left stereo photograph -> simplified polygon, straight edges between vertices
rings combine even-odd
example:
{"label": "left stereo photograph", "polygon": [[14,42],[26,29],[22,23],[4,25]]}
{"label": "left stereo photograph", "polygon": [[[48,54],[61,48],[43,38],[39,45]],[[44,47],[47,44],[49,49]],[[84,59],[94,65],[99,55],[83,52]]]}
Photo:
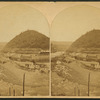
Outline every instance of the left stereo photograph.
{"label": "left stereo photograph", "polygon": [[3,96],[49,96],[49,88],[50,84],[49,80],[50,74],[50,61],[49,63],[50,57],[50,51],[49,44],[50,46],[49,29],[49,25],[47,20],[41,12],[37,10],[30,6],[22,4],[19,4],[15,3],[17,4],[13,4],[7,5],[5,4],[1,6],[0,11],[0,95]]}

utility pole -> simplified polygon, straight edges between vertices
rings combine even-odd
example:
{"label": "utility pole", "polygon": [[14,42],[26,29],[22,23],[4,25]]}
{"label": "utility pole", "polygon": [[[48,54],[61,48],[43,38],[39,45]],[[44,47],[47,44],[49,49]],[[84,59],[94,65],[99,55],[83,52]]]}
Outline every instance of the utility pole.
{"label": "utility pole", "polygon": [[90,96],[90,73],[89,71],[88,78],[88,96]]}
{"label": "utility pole", "polygon": [[23,96],[26,94],[24,93],[25,91],[25,74],[24,72],[23,79]]}

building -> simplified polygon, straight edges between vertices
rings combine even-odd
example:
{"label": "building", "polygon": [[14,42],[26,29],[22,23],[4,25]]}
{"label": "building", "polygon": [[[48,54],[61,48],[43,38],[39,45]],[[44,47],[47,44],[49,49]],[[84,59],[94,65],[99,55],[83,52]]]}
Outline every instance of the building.
{"label": "building", "polygon": [[81,53],[77,55],[76,58],[77,59],[82,60],[86,60],[87,54],[83,53]]}
{"label": "building", "polygon": [[40,52],[40,55],[49,55],[49,52]]}
{"label": "building", "polygon": [[21,61],[32,61],[32,55],[21,55],[20,58]]}
{"label": "building", "polygon": [[40,53],[42,49],[40,48],[22,48],[18,50],[17,49],[16,53],[25,54],[39,54]]}
{"label": "building", "polygon": [[75,58],[67,57],[65,59],[64,57],[64,62],[69,63],[73,62],[74,60],[75,62]]}
{"label": "building", "polygon": [[35,66],[34,64],[25,64],[25,67],[28,68],[32,69],[36,67]]}
{"label": "building", "polygon": [[61,61],[58,60],[56,63],[57,64],[61,64]]}
{"label": "building", "polygon": [[87,55],[86,58],[87,61],[98,61],[98,56],[96,55]]}
{"label": "building", "polygon": [[85,62],[87,61],[83,62],[82,60],[82,63],[90,68],[96,69],[94,68],[100,68],[100,66],[99,62],[94,61],[90,62],[92,61],[88,62]]}

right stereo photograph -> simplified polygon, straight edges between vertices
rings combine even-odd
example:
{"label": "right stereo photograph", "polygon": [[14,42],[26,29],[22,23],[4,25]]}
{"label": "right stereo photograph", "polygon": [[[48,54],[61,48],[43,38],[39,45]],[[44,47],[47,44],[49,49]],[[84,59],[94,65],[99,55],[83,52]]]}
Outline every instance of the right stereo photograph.
{"label": "right stereo photograph", "polygon": [[51,25],[50,33],[51,35],[51,95],[54,96],[100,96],[100,9],[99,7],[82,4],[83,5],[77,5],[70,7],[68,7],[60,12],[60,13],[56,15]]}

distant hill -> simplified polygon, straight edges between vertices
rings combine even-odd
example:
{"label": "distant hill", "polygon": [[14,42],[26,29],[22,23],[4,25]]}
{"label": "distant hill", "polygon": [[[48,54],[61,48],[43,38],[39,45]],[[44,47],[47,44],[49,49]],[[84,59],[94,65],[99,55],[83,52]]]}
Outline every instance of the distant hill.
{"label": "distant hill", "polygon": [[62,51],[66,51],[72,43],[73,42],[69,42],[59,41],[52,41],[51,44],[51,52],[57,52]]}
{"label": "distant hill", "polygon": [[47,50],[49,49],[49,38],[46,36],[36,31],[32,30],[28,30],[24,32],[22,32],[22,33],[18,35],[10,41],[9,41],[5,47],[4,46],[4,50],[8,49],[9,47],[10,49],[17,48],[39,48]]}
{"label": "distant hill", "polygon": [[72,44],[68,50],[71,51],[77,51],[75,52],[79,51],[77,52],[81,51],[79,52],[85,51],[89,51],[87,50],[92,51],[94,51],[99,50],[100,52],[100,30],[94,30],[96,29],[92,30],[83,35],[74,42]]}
{"label": "distant hill", "polygon": [[2,50],[7,43],[8,42],[0,42],[0,52]]}

